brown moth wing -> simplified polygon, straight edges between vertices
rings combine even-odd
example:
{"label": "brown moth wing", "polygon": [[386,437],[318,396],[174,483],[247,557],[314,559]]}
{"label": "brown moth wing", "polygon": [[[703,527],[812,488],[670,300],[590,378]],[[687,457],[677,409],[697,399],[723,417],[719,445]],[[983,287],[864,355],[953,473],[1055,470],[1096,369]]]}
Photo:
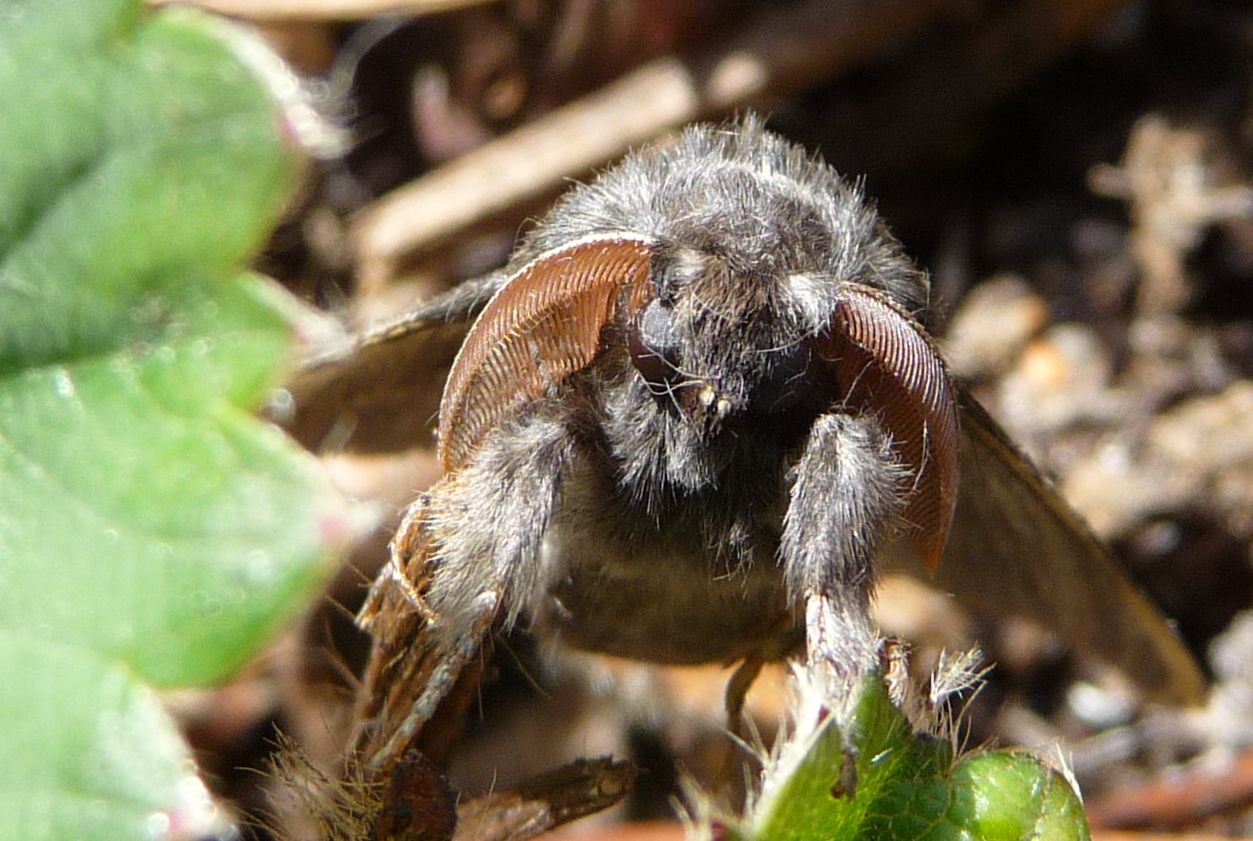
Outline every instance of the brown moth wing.
{"label": "brown moth wing", "polygon": [[466,339],[448,377],[440,407],[439,424],[439,457],[446,474],[463,466],[487,435],[503,418],[591,362],[599,350],[601,329],[614,318],[623,288],[631,290],[633,307],[642,303],[653,250],[651,240],[624,234],[590,237],[544,253],[519,269],[488,305]]}
{"label": "brown moth wing", "polygon": [[[476,695],[484,659],[474,656],[492,642],[489,631],[495,617],[494,605],[483,611],[459,640],[457,652],[433,644],[429,614],[423,607],[434,569],[431,558],[433,533],[426,526],[423,510],[429,497],[458,476],[445,476],[411,506],[390,545],[391,561],[373,584],[357,617],[357,624],[371,635],[373,643],[356,698],[349,752],[370,769],[388,769],[401,760],[406,750],[415,746],[430,758],[442,763]],[[419,712],[417,724],[411,720]]]}
{"label": "brown moth wing", "polygon": [[959,424],[954,390],[944,363],[924,328],[885,293],[868,287],[850,284],[842,291],[833,316],[831,333],[821,340],[823,357],[834,361],[835,375],[847,406],[875,412],[915,477],[904,513],[912,542],[929,570],[936,568],[948,536],[957,497]]}
{"label": "brown moth wing", "polygon": [[358,452],[391,452],[431,443],[439,396],[473,318],[508,276],[496,272],[467,282],[390,320],[371,326],[357,336],[340,335],[336,341],[323,341],[314,355],[302,361],[283,386],[292,397],[290,414],[274,419],[310,451],[347,450]]}
{"label": "brown moth wing", "polygon": [[1155,700],[1187,704],[1202,702],[1207,687],[1195,661],[1146,597],[1136,589],[1121,566],[980,405],[969,394],[959,393],[962,427],[960,462],[961,479],[954,522],[947,549],[932,582],[977,612],[999,616],[1020,615],[1055,633],[1060,639],[1119,668]]}

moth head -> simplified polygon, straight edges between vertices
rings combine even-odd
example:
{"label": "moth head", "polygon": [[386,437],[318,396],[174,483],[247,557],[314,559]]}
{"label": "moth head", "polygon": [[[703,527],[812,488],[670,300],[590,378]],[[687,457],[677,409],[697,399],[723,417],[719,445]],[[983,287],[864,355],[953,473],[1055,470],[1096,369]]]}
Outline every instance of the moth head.
{"label": "moth head", "polygon": [[[725,463],[742,431],[773,437],[785,446],[799,443],[819,414],[832,411],[875,417],[908,472],[900,490],[908,502],[905,512],[919,550],[930,565],[936,564],[946,539],[955,499],[958,425],[952,387],[943,362],[921,323],[888,291],[886,283],[861,283],[827,270],[827,264],[781,261],[745,247],[719,253],[682,246],[655,249],[647,282],[651,288],[629,319],[627,333],[631,362],[639,378],[663,410],[677,416],[682,432],[664,454],[670,462]],[[719,436],[727,428],[732,431],[724,447]]]}
{"label": "moth head", "polygon": [[740,421],[783,416],[807,406],[816,412],[833,399],[832,382],[821,373],[814,338],[825,326],[830,317],[813,311],[824,306],[813,293],[810,276],[685,246],[660,247],[651,267],[647,299],[631,317],[626,330],[631,363],[641,382],[665,410],[676,413],[707,438]]}

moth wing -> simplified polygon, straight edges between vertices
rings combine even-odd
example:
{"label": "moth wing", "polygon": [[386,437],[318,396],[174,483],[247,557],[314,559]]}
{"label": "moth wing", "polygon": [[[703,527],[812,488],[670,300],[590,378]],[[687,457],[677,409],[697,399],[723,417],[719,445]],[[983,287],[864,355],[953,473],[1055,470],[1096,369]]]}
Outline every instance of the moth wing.
{"label": "moth wing", "polygon": [[545,393],[573,373],[589,365],[599,351],[601,330],[615,317],[625,288],[629,294],[628,306],[639,307],[646,292],[654,244],[648,239],[627,235],[605,235],[586,238],[544,253],[517,270],[481,313],[451,368],[439,410],[439,457],[446,474],[462,466],[480,445],[484,437],[512,412]]}
{"label": "moth wing", "polygon": [[499,271],[464,283],[388,321],[373,325],[358,335],[339,334],[318,344],[283,385],[291,397],[290,411],[274,419],[305,447],[313,451],[348,450],[360,452],[391,452],[431,443],[439,398],[453,362],[475,317],[509,276]]}
{"label": "moth wing", "polygon": [[393,768],[414,745],[430,758],[442,763],[476,693],[482,672],[481,646],[490,645],[490,629],[496,618],[498,600],[490,590],[480,594],[468,624],[451,636],[433,624],[424,600],[436,568],[431,559],[437,538],[424,511],[431,496],[445,491],[458,477],[446,475],[409,507],[389,547],[391,560],[374,582],[357,617],[358,626],[369,633],[373,642],[358,690],[350,752],[377,769]]}
{"label": "moth wing", "polygon": [[1019,615],[1055,633],[1060,639],[1119,668],[1151,697],[1161,701],[1186,704],[1202,702],[1207,687],[1195,661],[1151,602],[1134,586],[1125,570],[971,395],[960,392],[961,427],[960,478],[955,516],[948,544],[932,582],[977,612],[1001,616]]}

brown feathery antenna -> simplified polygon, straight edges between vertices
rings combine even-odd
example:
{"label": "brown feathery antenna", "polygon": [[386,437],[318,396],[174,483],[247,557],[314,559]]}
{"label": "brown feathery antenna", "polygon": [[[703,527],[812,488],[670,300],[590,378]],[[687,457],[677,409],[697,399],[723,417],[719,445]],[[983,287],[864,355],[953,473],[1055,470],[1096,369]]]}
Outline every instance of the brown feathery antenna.
{"label": "brown feathery antenna", "polygon": [[830,334],[821,340],[823,356],[834,361],[835,375],[847,405],[876,413],[915,478],[904,513],[914,544],[928,569],[935,571],[949,536],[957,497],[959,425],[956,395],[941,357],[920,324],[878,289],[849,284],[842,291],[834,312]]}
{"label": "brown feathery antenna", "polygon": [[599,350],[601,329],[615,316],[623,288],[630,289],[627,305],[633,309],[642,304],[653,251],[651,239],[623,234],[591,237],[542,254],[519,270],[490,302],[470,332],[451,370],[440,406],[439,433],[439,459],[446,474],[464,466],[487,434],[509,414],[527,401],[536,398],[591,362]]}

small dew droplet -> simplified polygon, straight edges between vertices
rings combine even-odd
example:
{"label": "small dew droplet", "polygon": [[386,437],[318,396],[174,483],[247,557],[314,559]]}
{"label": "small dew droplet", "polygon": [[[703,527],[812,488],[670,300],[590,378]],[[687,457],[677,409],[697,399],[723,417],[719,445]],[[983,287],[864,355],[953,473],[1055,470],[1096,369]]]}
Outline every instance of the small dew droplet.
{"label": "small dew droplet", "polygon": [[145,822],[145,833],[148,838],[153,839],[163,839],[168,837],[170,826],[170,818],[167,812],[157,812],[149,815]]}
{"label": "small dew droplet", "polygon": [[272,583],[277,573],[277,566],[272,555],[264,550],[257,549],[247,553],[242,569],[244,581],[248,584],[258,586],[264,586]]}
{"label": "small dew droplet", "polygon": [[76,389],[72,378],[69,372],[64,369],[60,369],[56,374],[54,378],[54,386],[58,395],[67,399],[73,399],[76,395]]}

